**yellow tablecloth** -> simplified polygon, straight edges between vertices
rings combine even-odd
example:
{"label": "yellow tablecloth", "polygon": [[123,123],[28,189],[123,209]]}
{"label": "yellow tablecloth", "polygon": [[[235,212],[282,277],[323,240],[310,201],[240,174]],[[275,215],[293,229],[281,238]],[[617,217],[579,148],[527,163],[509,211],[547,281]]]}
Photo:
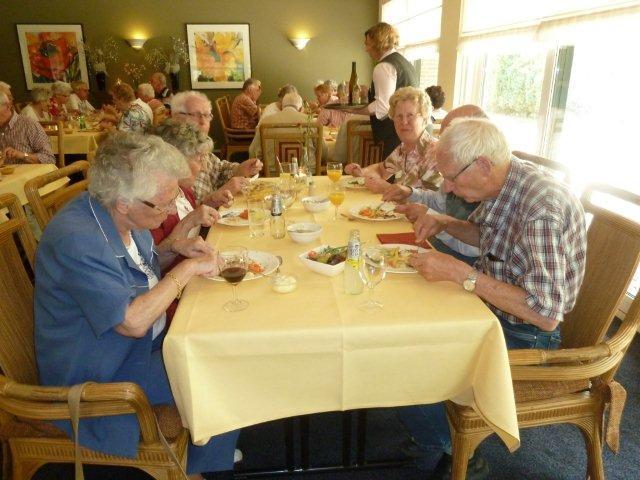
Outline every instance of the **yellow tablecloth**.
{"label": "yellow tablecloth", "polygon": [[[106,134],[106,132],[100,131],[80,131],[72,133],[64,133],[63,141],[65,148],[65,154],[86,154],[97,149],[98,144]],[[54,136],[49,137],[53,154],[58,154],[58,138]]]}
{"label": "yellow tablecloth", "polygon": [[[38,176],[48,173],[58,168],[53,164],[19,164],[8,166],[15,167],[15,171],[11,174],[7,175],[2,175],[0,182],[0,193],[13,193],[18,197],[22,205],[29,203],[24,192],[24,186],[27,181]],[[48,185],[42,189],[42,193],[45,194],[67,184],[69,179],[66,177]]]}
{"label": "yellow tablecloth", "polygon": [[[305,212],[298,202],[287,214],[287,221],[315,220],[325,228],[319,241],[307,245],[295,244],[288,237],[277,241],[268,236],[261,239],[250,239],[246,228],[219,225],[212,229],[207,240],[217,247],[240,243],[250,249],[270,252],[284,257],[282,271],[294,273],[299,279],[298,290],[285,295],[272,292],[265,278],[244,282],[239,287],[240,296],[251,303],[243,312],[225,313],[221,305],[232,297],[229,284],[196,277],[187,285],[164,345],[164,357],[175,398],[184,423],[197,443],[217,434],[274,419],[317,412],[430,403],[451,399],[474,407],[490,423],[512,451],[520,445],[507,352],[498,320],[478,297],[449,282],[429,283],[416,274],[389,274],[376,289],[376,297],[386,305],[382,311],[367,315],[356,307],[365,297],[343,294],[342,276],[330,278],[309,271],[296,256],[319,244],[345,245],[350,228],[359,228],[363,242],[377,242],[374,234],[411,231],[407,221],[371,222],[332,220],[332,208],[316,215]],[[362,191],[348,191],[343,211],[354,205],[378,202],[378,198]],[[328,188],[328,179],[316,179],[321,190]]]}

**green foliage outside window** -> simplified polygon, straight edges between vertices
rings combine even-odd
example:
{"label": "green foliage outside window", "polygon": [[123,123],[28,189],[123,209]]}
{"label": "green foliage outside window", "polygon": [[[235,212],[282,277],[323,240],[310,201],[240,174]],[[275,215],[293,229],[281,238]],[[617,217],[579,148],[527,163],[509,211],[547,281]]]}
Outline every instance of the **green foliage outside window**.
{"label": "green foliage outside window", "polygon": [[539,56],[532,57],[515,54],[497,56],[493,64],[494,71],[489,77],[494,79],[495,84],[493,86],[489,104],[489,110],[495,113],[528,118],[533,118],[537,116],[540,107],[541,87],[543,79],[544,59]]}

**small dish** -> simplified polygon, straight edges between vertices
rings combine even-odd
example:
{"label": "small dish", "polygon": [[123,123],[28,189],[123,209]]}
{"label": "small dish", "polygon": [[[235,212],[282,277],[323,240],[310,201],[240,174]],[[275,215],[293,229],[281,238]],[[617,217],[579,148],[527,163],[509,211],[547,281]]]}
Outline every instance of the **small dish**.
{"label": "small dish", "polygon": [[331,265],[312,260],[308,258],[309,253],[313,251],[317,253],[323,252],[330,245],[322,245],[299,255],[300,261],[306,266],[313,271],[320,274],[333,277],[343,272],[345,265],[345,260],[335,265]]}
{"label": "small dish", "polygon": [[297,288],[298,280],[296,276],[292,274],[281,273],[277,273],[269,277],[269,283],[273,291],[284,294],[293,292]]}
{"label": "small dish", "polygon": [[4,175],[8,175],[12,174],[15,170],[15,167],[9,166],[4,166],[0,168],[0,173],[2,173]]}
{"label": "small dish", "polygon": [[314,223],[296,223],[288,226],[287,230],[292,240],[297,243],[307,243],[311,242],[319,237],[323,229],[321,225]]}
{"label": "small dish", "polygon": [[321,212],[325,210],[330,206],[330,202],[327,196],[310,196],[302,198],[301,202],[306,210],[313,213]]}

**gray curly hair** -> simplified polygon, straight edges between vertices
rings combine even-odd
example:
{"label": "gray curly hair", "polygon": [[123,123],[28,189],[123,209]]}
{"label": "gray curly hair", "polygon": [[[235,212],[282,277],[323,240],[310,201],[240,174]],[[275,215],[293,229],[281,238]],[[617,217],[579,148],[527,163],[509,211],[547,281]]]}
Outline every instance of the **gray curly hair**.
{"label": "gray curly hair", "polygon": [[177,148],[184,156],[189,157],[201,153],[205,153],[209,150],[211,145],[209,137],[202,132],[198,127],[190,123],[185,123],[172,119],[168,119],[153,129],[150,133],[158,136],[168,143]]}
{"label": "gray curly hair", "polygon": [[178,179],[189,177],[190,171],[184,157],[175,147],[165,142],[157,136],[146,136],[139,133],[127,132],[114,132],[101,143],[88,173],[89,179],[88,191],[94,197],[105,207],[112,207],[118,199],[130,202],[136,199],[149,200],[157,194],[158,185],[154,178],[158,175],[164,175]]}

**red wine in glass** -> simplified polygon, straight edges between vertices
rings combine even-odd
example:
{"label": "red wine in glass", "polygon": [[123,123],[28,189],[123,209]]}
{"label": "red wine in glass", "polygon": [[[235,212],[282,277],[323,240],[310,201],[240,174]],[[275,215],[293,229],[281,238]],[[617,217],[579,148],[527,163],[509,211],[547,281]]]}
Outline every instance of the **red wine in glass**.
{"label": "red wine in glass", "polygon": [[239,266],[232,266],[224,269],[220,272],[220,276],[230,283],[235,285],[241,282],[247,273],[247,269]]}

